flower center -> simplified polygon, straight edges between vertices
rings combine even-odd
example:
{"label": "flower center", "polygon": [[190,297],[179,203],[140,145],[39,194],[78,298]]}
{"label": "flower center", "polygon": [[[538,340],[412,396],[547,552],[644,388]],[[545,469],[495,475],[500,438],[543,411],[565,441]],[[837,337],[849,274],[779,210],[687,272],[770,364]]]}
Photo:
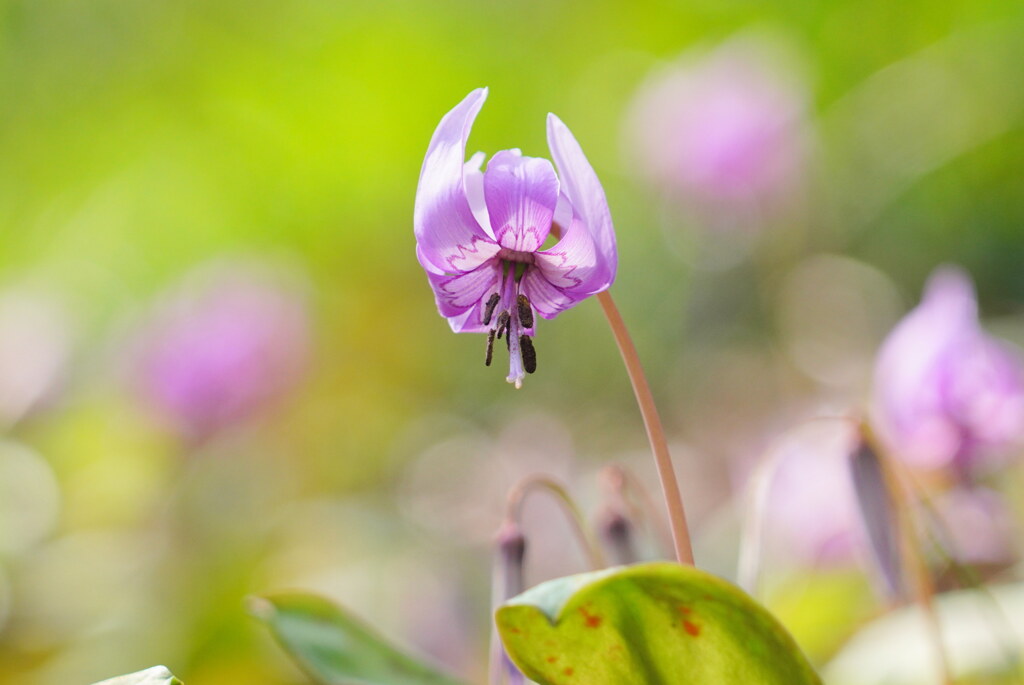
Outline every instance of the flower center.
{"label": "flower center", "polygon": [[526,295],[519,293],[519,282],[524,270],[515,268],[519,263],[506,263],[506,268],[500,292],[492,293],[485,304],[481,319],[482,325],[491,327],[488,332],[485,365],[490,366],[492,361],[494,341],[504,336],[510,357],[510,369],[507,381],[520,388],[525,374],[536,372],[536,354],[531,335],[526,332],[533,327],[535,322],[533,309]]}
{"label": "flower center", "polygon": [[518,251],[507,248],[501,248],[497,255],[497,258],[506,262],[510,262],[528,264],[534,264],[534,253],[530,252]]}

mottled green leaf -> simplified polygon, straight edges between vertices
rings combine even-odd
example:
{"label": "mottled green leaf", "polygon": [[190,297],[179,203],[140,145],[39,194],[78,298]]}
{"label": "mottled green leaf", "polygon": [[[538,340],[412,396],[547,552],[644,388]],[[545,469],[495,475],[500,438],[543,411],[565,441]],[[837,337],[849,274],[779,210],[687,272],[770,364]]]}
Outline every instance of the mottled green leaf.
{"label": "mottled green leaf", "polygon": [[501,637],[511,657],[530,678],[544,685],[579,683],[585,685],[675,685],[696,684],[820,685],[820,680],[787,632],[767,611],[730,583],[694,568],[670,563],[651,563],[571,576],[543,583],[512,600],[498,610],[496,618]]}
{"label": "mottled green leaf", "polygon": [[93,685],[182,685],[181,681],[172,675],[170,671],[164,666],[155,666],[145,670],[104,680]]}
{"label": "mottled green leaf", "polygon": [[360,621],[332,603],[315,595],[294,593],[252,598],[250,602],[250,612],[265,622],[281,645],[309,676],[322,685],[462,685],[457,681],[397,650]]}

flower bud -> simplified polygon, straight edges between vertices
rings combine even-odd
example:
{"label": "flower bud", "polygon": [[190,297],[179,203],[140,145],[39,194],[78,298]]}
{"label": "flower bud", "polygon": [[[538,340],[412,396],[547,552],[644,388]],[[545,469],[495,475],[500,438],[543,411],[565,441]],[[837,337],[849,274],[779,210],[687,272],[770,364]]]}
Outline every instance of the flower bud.
{"label": "flower bud", "polygon": [[[495,555],[494,574],[492,582],[492,602],[495,609],[506,600],[519,594],[525,589],[524,576],[524,566],[526,546],[526,539],[517,523],[511,520],[506,520],[499,529],[495,537]],[[519,670],[511,661],[492,627],[491,676],[490,682],[494,685],[504,682],[508,685],[523,685],[525,678]]]}
{"label": "flower bud", "polygon": [[634,525],[625,513],[612,506],[607,506],[599,518],[598,523],[599,533],[602,541],[610,551],[610,557],[613,564],[618,565],[624,565],[634,563],[638,560],[636,550]]}

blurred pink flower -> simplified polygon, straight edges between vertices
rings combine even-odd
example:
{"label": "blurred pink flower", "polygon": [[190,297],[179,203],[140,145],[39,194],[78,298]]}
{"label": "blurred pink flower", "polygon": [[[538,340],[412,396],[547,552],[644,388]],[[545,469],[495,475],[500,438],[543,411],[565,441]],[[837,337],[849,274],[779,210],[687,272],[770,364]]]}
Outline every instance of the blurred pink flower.
{"label": "blurred pink flower", "polygon": [[809,425],[794,431],[780,443],[775,454],[776,464],[766,508],[769,535],[777,535],[789,554],[807,564],[846,565],[853,564],[868,546],[850,471],[850,457],[857,448],[858,435],[848,425]]}
{"label": "blurred pink flower", "polygon": [[686,55],[651,76],[638,92],[628,118],[628,139],[644,174],[672,198],[709,210],[733,212],[769,209],[772,204],[788,200],[801,181],[807,156],[806,97],[803,87],[772,48],[765,42],[746,38],[729,41],[708,54]]}
{"label": "blurred pink flower", "polygon": [[141,351],[139,384],[144,395],[190,437],[204,437],[218,429],[245,419],[291,388],[300,377],[308,358],[310,343],[309,321],[305,301],[296,288],[270,272],[248,265],[221,265],[195,273],[159,310],[144,337]]}
{"label": "blurred pink flower", "polygon": [[951,554],[961,563],[976,565],[991,565],[1007,563],[1013,561],[1016,536],[1013,528],[1013,515],[1003,498],[995,491],[979,487],[957,487],[938,496],[934,502],[943,528],[940,532]]}
{"label": "blurred pink flower", "polygon": [[985,334],[978,322],[975,295],[969,277],[958,268],[946,267],[937,270],[928,282],[922,302],[895,327],[881,347],[875,369],[873,415],[876,430],[894,455],[915,466],[932,467],[955,466],[961,470],[989,460],[1024,438],[1024,368],[1020,354],[1007,344]]}

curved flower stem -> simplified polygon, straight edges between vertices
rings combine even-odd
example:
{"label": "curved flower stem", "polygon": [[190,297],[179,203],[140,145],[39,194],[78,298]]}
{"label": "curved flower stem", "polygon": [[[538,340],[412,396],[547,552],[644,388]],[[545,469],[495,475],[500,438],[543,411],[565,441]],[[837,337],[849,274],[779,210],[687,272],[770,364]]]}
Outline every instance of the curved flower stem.
{"label": "curved flower stem", "polygon": [[676,558],[680,564],[694,565],[693,553],[682,500],[663,428],[636,350],[623,320],[609,292],[605,291],[597,295],[613,334],[624,362],[642,415],[660,479],[669,515]]}
{"label": "curved flower stem", "polygon": [[[943,685],[951,685],[954,681],[944,645],[940,620],[934,602],[934,587],[922,547],[922,537],[915,524],[911,508],[911,498],[903,482],[896,482],[894,489],[898,509],[903,519],[904,542],[909,571],[913,577],[916,601],[923,611],[934,648],[935,656],[939,666]],[[902,481],[901,474],[896,472],[896,480]]]}
{"label": "curved flower stem", "polygon": [[591,570],[598,570],[606,567],[606,562],[596,537],[587,524],[581,512],[564,487],[549,477],[538,475],[525,477],[513,486],[507,497],[506,520],[518,523],[521,519],[522,502],[530,491],[536,489],[546,490],[558,500],[569,519],[587,557]]}
{"label": "curved flower stem", "polygon": [[865,426],[863,432],[864,438],[878,454],[891,495],[896,506],[897,525],[901,536],[906,573],[910,575],[914,588],[915,600],[924,616],[943,685],[952,685],[954,681],[943,641],[941,624],[934,602],[934,587],[923,549],[924,545],[923,534],[916,524],[913,512],[913,486],[911,477],[900,463],[879,445],[873,433]]}

